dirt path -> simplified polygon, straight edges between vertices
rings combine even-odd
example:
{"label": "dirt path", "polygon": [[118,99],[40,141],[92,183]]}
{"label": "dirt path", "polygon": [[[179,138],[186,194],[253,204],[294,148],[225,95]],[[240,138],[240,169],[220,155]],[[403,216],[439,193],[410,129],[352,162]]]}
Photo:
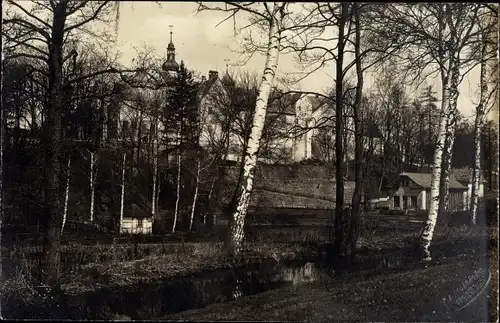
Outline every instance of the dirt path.
{"label": "dirt path", "polygon": [[[169,320],[193,321],[206,320],[212,321],[241,320],[278,320],[316,322],[377,321],[466,321],[471,318],[470,313],[464,312],[448,316],[442,299],[455,290],[473,272],[481,265],[480,259],[463,258],[461,259],[449,259],[443,262],[400,271],[386,271],[368,276],[346,277],[335,280],[320,281],[278,289],[220,304],[214,304],[202,309],[187,311],[163,318]],[[475,320],[488,321],[487,298],[482,298],[471,313],[476,314]]]}

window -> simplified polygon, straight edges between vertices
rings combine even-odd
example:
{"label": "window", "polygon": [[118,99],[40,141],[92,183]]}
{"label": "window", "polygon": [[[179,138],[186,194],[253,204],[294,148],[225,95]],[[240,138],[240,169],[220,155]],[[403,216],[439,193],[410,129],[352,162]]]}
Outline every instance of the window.
{"label": "window", "polygon": [[395,208],[399,208],[400,206],[400,196],[394,196],[394,206]]}
{"label": "window", "polygon": [[417,201],[417,196],[411,196],[411,207],[413,208],[417,208],[418,200]]}
{"label": "window", "polygon": [[141,228],[142,230],[143,224],[143,219],[141,218],[142,219],[138,219],[138,228]]}

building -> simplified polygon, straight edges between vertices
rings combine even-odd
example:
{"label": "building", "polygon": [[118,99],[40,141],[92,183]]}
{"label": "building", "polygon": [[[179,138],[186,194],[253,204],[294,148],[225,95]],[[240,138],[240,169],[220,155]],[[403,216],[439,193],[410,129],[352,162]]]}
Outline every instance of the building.
{"label": "building", "polygon": [[[398,177],[387,189],[388,200],[386,205],[391,209],[408,210],[428,210],[430,203],[431,173],[401,173]],[[467,187],[458,182],[453,176],[450,176],[449,187],[449,211],[461,211],[467,209]]]}
{"label": "building", "polygon": [[[472,181],[472,177],[473,169],[468,167],[464,168],[456,169],[450,169],[450,175],[454,177],[457,181],[467,188],[467,192],[466,201],[467,208],[469,208],[471,203],[472,188],[473,184]],[[485,185],[487,182],[482,171],[481,170],[480,175],[479,188],[477,194],[479,199],[483,198],[485,194]]]}

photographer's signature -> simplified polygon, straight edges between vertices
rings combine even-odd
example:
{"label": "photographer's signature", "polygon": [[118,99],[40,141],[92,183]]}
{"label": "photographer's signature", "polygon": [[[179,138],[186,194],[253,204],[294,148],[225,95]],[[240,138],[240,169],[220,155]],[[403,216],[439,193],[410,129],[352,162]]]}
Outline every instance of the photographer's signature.
{"label": "photographer's signature", "polygon": [[446,297],[443,300],[447,308],[458,311],[462,310],[473,302],[485,291],[491,280],[491,273],[486,268],[481,268],[474,271],[474,272],[467,276],[467,279],[463,281],[459,287]]}

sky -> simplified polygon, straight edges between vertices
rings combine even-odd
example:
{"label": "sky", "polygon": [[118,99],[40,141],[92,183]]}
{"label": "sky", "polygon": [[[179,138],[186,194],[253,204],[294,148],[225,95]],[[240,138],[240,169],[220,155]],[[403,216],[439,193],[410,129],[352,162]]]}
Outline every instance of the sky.
{"label": "sky", "polygon": [[[233,23],[229,21],[217,26],[227,15],[227,13],[209,12],[196,13],[197,4],[193,2],[162,2],[158,3],[147,1],[122,1],[120,5],[120,18],[118,22],[118,40],[114,47],[121,53],[120,62],[128,66],[137,54],[137,49],[147,46],[155,51],[154,56],[166,57],[166,49],[170,36],[170,25],[173,25],[173,39],[176,49],[176,59],[179,64],[182,59],[188,67],[204,75],[208,75],[209,70],[217,70],[220,74],[224,73],[227,65],[225,60],[229,59],[229,69],[233,72],[239,69],[262,73],[265,60],[264,55],[256,55],[242,67],[232,67],[243,58],[233,50],[238,49],[233,32]],[[464,79],[460,87],[460,94],[458,102],[458,109],[467,117],[472,117],[474,111],[479,78],[478,68],[469,73]],[[334,86],[335,67],[330,66],[316,72],[300,82],[296,89],[314,92],[322,92]],[[281,55],[279,64],[278,77],[284,73],[297,71],[297,65],[292,55]],[[369,90],[378,77],[368,74],[365,78],[365,89]],[[440,83],[438,79],[428,79],[427,84],[432,85],[437,94],[440,98]],[[418,96],[419,92],[415,90],[409,89],[410,95]],[[28,9],[30,6],[27,1],[23,6]]]}
{"label": "sky", "polygon": [[[236,46],[232,22],[226,22],[216,27],[219,22],[223,20],[226,14],[207,12],[195,13],[197,6],[195,2],[162,2],[160,7],[156,2],[123,2],[120,11],[118,42],[122,55],[121,62],[126,63],[130,62],[135,55],[134,47],[141,47],[144,43],[156,49],[158,55],[166,55],[166,47],[169,41],[169,25],[173,25],[173,40],[176,47],[176,61],[184,60],[187,66],[203,74],[208,74],[208,70],[218,70],[219,74],[224,73],[226,64],[225,59],[230,59],[230,65],[241,60],[240,55],[231,50]],[[460,87],[460,94],[457,108],[467,117],[471,117],[475,106],[477,85],[479,81],[479,71],[475,68],[463,81]],[[313,74],[300,83],[300,88],[305,91],[323,92],[327,88],[333,86],[334,67],[328,67]],[[296,65],[291,55],[281,55],[279,64],[281,73],[296,71]],[[240,68],[258,72],[262,71],[265,59],[261,54],[253,57],[245,66]],[[439,97],[440,89],[440,83],[438,79],[426,81],[429,85],[433,85]],[[376,76],[368,76],[366,81],[368,89],[376,80]],[[229,66],[230,71],[236,68]]]}

